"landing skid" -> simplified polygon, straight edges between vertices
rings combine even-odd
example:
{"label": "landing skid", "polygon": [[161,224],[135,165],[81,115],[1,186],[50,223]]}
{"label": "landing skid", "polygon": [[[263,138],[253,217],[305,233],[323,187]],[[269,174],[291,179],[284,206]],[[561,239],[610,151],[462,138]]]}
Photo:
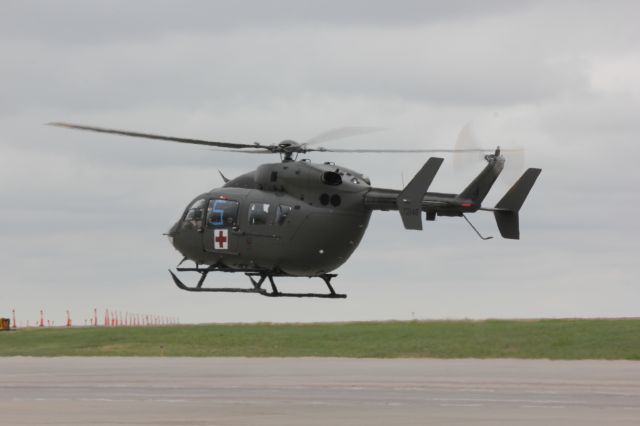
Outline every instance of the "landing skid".
{"label": "landing skid", "polygon": [[[215,292],[238,293],[253,293],[268,297],[326,298],[347,298],[346,294],[337,294],[330,282],[337,274],[324,274],[307,277],[310,278],[321,278],[327,286],[329,293],[291,293],[279,291],[274,281],[274,277],[288,277],[289,275],[258,270],[254,271],[239,270],[222,267],[212,266],[207,268],[177,268],[177,272],[196,272],[201,274],[200,278],[195,287],[190,287],[186,285],[170,270],[169,271],[173,280],[177,287],[183,290],[193,292]],[[244,273],[251,280],[252,288],[222,288],[204,287],[203,285],[207,277],[210,272]],[[268,280],[270,286],[269,290],[262,285]]]}

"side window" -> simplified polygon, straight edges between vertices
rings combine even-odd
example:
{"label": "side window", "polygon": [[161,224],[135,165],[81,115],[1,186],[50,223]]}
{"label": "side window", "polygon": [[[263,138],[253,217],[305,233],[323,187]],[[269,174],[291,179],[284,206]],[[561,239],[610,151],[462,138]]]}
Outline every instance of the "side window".
{"label": "side window", "polygon": [[234,227],[237,223],[237,216],[239,203],[236,201],[220,199],[212,199],[209,203],[207,218],[207,228],[226,227]]}
{"label": "side window", "polygon": [[292,209],[292,207],[287,205],[278,205],[276,211],[276,223],[279,225],[283,225]]}
{"label": "side window", "polygon": [[251,203],[249,210],[249,225],[262,225],[267,224],[269,214],[270,210],[270,204],[266,203]]}
{"label": "side window", "polygon": [[198,199],[189,207],[184,220],[185,222],[189,222],[196,228],[202,228],[202,222],[204,214],[204,208],[206,204],[206,199]]}

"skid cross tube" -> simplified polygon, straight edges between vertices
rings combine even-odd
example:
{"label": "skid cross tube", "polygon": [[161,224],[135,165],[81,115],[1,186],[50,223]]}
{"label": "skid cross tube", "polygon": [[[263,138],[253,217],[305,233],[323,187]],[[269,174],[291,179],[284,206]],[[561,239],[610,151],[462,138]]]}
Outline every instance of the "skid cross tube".
{"label": "skid cross tube", "polygon": [[[206,268],[196,267],[194,268],[184,268],[178,267],[176,271],[183,272],[197,272],[201,275],[195,287],[191,287],[184,284],[173,271],[169,270],[170,275],[177,287],[183,290],[193,292],[216,292],[239,293],[254,293],[269,297],[326,298],[346,298],[347,294],[341,294],[337,293],[331,284],[331,280],[338,275],[334,274],[324,274],[307,277],[310,278],[321,278],[327,287],[329,291],[328,293],[299,293],[281,292],[275,284],[274,277],[290,277],[290,275],[269,271],[250,270],[252,271],[231,269],[226,267],[212,266]],[[244,273],[250,280],[252,288],[237,288],[227,287],[217,288],[204,286],[204,282],[210,272]],[[262,287],[267,279],[270,285],[270,291]]]}

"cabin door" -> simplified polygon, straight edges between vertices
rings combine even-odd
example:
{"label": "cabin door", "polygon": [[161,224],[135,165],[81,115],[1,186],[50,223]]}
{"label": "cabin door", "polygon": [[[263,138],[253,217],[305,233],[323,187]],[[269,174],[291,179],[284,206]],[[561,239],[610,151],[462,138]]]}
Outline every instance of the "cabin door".
{"label": "cabin door", "polygon": [[205,227],[203,234],[203,246],[205,251],[212,252],[218,252],[221,254],[237,254],[239,250],[239,242],[237,232],[239,230],[238,223],[238,218],[239,202],[234,200],[222,199],[211,199],[209,203],[207,211]]}

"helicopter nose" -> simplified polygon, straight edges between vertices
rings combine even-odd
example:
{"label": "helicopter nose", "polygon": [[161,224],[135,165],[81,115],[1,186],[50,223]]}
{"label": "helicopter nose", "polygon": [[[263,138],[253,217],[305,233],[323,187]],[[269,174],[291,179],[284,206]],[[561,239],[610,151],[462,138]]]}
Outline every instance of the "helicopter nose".
{"label": "helicopter nose", "polygon": [[176,222],[169,230],[168,232],[163,235],[166,235],[173,246],[175,247],[175,238],[178,232],[179,226],[179,222]]}

